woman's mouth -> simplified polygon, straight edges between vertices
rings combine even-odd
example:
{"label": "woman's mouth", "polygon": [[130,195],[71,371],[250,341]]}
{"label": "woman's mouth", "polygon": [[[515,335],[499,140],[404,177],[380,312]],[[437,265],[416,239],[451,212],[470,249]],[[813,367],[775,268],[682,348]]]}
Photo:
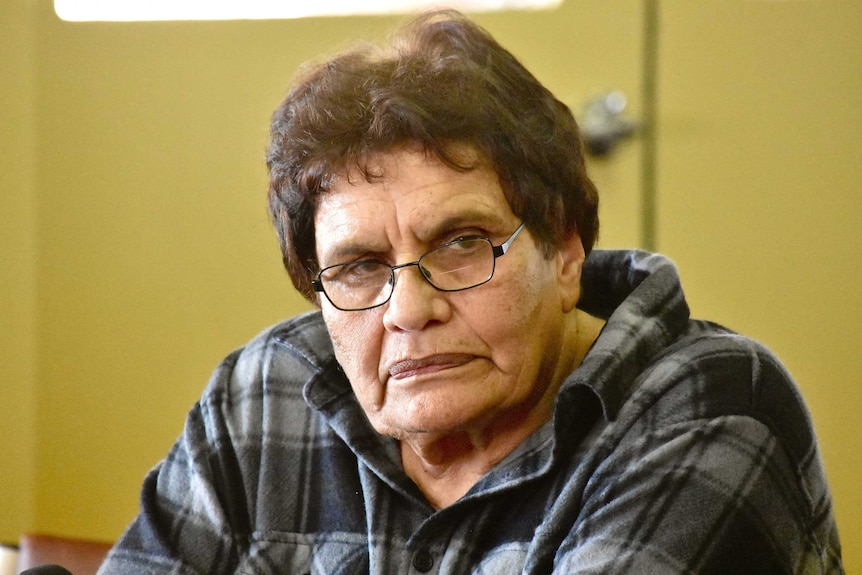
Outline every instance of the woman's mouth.
{"label": "woman's mouth", "polygon": [[442,354],[430,356],[419,359],[407,359],[396,362],[389,367],[388,371],[391,377],[397,380],[435,372],[460,366],[465,364],[472,360],[473,356],[466,354],[454,353],[456,354]]}

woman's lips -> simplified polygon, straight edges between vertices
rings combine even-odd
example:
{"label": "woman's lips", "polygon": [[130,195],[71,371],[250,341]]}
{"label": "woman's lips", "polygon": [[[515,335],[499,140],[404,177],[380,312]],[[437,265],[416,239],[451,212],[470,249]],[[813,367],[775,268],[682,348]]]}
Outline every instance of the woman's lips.
{"label": "woman's lips", "polygon": [[399,361],[389,366],[388,371],[392,378],[398,380],[422,374],[429,373],[459,366],[467,363],[472,360],[472,356],[468,354],[461,354],[443,354],[431,356],[419,359],[407,359]]}

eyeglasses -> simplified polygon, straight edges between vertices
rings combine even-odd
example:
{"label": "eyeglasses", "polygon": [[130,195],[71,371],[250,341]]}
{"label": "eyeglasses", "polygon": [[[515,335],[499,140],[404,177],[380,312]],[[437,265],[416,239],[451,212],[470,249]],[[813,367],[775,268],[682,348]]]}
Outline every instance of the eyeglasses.
{"label": "eyeglasses", "polygon": [[392,266],[384,262],[373,260],[361,260],[333,265],[323,269],[311,283],[314,290],[323,293],[335,308],[344,311],[359,311],[374,308],[384,304],[391,298],[395,285],[395,271],[407,267],[416,266],[425,280],[438,291],[451,292],[466,290],[487,283],[493,276],[497,258],[505,254],[524,226],[522,222],[505,242],[495,247],[486,237],[471,237],[446,243],[426,253],[413,262]]}

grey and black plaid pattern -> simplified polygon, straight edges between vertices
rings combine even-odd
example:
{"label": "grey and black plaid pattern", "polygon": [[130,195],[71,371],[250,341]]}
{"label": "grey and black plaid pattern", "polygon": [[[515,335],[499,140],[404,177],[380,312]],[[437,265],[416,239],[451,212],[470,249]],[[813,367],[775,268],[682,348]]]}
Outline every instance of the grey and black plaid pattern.
{"label": "grey and black plaid pattern", "polygon": [[777,360],[763,346],[714,324],[691,320],[674,266],[663,257],[639,252],[596,251],[585,264],[583,308],[609,319],[594,347],[560,392],[554,418],[494,469],[455,505],[435,511],[401,469],[398,445],[372,431],[336,361],[319,313],[305,314],[270,329],[222,362],[169,455],[144,481],[141,511],[99,573],[246,574],[438,573],[442,574],[587,573],[843,573],[830,498],[809,417],[796,387]]}

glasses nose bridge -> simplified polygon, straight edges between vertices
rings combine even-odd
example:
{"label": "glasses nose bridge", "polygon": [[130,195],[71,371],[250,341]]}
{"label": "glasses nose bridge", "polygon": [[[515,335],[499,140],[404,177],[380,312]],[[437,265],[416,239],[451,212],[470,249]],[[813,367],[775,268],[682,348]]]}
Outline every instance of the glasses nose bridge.
{"label": "glasses nose bridge", "polygon": [[395,272],[409,267],[416,266],[423,280],[432,285],[429,278],[425,274],[422,268],[421,263],[426,254],[424,254],[414,261],[396,265],[390,265],[392,275],[391,279],[393,292],[397,280]]}

